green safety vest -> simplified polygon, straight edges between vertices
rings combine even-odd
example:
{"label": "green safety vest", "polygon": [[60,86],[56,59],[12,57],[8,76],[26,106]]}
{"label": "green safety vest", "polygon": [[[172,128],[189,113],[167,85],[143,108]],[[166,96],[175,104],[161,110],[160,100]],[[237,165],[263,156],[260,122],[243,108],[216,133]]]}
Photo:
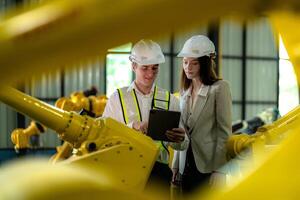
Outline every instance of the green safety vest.
{"label": "green safety vest", "polygon": [[[135,89],[132,89],[130,93],[128,93],[128,87],[123,87],[125,88],[121,88],[117,89],[119,97],[122,110],[123,118],[124,122],[126,125],[131,121],[137,121],[142,122],[142,117],[138,100]],[[151,104],[152,109],[156,109],[169,110],[170,102],[170,92],[166,90],[159,88],[156,85],[154,88],[154,93],[152,101],[152,106]],[[162,141],[156,141],[156,142],[160,149],[160,153],[159,157],[157,161],[167,164],[168,163],[169,153],[165,143]],[[135,112],[131,113],[128,112],[133,110],[135,110]]]}

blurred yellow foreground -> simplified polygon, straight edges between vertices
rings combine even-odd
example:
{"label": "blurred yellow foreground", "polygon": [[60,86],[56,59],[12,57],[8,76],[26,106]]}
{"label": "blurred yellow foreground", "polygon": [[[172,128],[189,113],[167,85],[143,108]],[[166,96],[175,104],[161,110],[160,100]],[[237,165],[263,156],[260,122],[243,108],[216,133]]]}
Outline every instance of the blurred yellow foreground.
{"label": "blurred yellow foreground", "polygon": [[[239,19],[254,18],[258,15],[267,15],[276,29],[281,35],[295,69],[298,80],[300,80],[300,14],[300,1],[294,0],[288,0],[284,1],[274,0],[267,1],[253,0],[240,1],[236,0],[228,0],[204,1],[200,0],[186,1],[156,0],[146,1],[130,0],[111,1],[97,0],[61,0],[47,2],[36,7],[21,11],[13,12],[0,22],[0,84],[15,83],[33,74],[72,65],[80,59],[88,59],[97,56],[103,56],[107,49],[134,40],[166,34],[172,31],[211,21],[222,17],[233,16]],[[279,137],[280,144],[268,149],[268,140],[263,136],[256,137],[251,143],[251,159],[244,164],[252,167],[242,172],[238,180],[231,176],[229,187],[218,191],[208,191],[195,194],[190,199],[222,199],[226,200],[241,199],[300,199],[300,160],[299,155],[300,138],[299,131],[300,127],[298,109],[291,114],[284,117],[284,123],[274,123],[271,129],[277,133],[271,136],[274,141]],[[91,161],[79,165],[50,165],[43,161],[24,161],[3,166],[0,172],[1,185],[0,190],[0,199],[151,199],[164,198],[157,193],[145,194],[139,190],[126,190],[125,183],[116,183],[106,171],[95,172],[90,166]],[[99,153],[101,147],[92,153],[94,145],[90,146],[86,142],[96,140],[96,148],[106,144],[97,131],[101,129],[104,135],[110,131],[99,125],[94,125],[95,135],[85,132],[85,138],[79,141],[72,135],[64,135],[64,126],[60,131],[63,139],[73,141],[73,145],[79,147],[83,154],[90,156]],[[137,136],[133,144],[142,145],[144,141],[148,145],[152,160],[146,160],[150,168],[156,155],[156,149],[152,147],[151,142]],[[119,170],[116,175],[129,174],[126,170]],[[142,180],[143,185],[149,172],[147,171]],[[1,100],[7,102],[6,96],[2,93]],[[89,119],[84,119],[90,124],[97,124]],[[131,138],[121,141],[130,144]],[[113,142],[117,142],[114,137],[108,136]],[[23,114],[29,114],[29,110],[24,109]],[[83,123],[82,119],[75,117],[79,121]],[[66,112],[66,116],[74,116]],[[76,122],[70,125],[76,127]],[[11,106],[18,105],[12,102]],[[130,172],[133,177],[135,172]],[[39,118],[38,115],[31,118]]]}

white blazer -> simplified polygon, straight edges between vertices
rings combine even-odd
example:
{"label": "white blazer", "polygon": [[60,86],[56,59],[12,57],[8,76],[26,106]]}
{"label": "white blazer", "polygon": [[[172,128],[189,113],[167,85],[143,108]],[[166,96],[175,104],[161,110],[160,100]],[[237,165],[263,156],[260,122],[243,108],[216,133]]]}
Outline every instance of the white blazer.
{"label": "white blazer", "polygon": [[[188,103],[191,97],[191,93],[190,88],[182,94],[180,100],[180,107],[182,114],[182,123],[190,139],[194,157],[197,168],[201,173],[210,173],[214,171],[220,171],[220,169],[226,162],[226,148],[225,146],[228,138],[232,132],[231,126],[232,120],[231,118],[232,104],[230,88],[228,82],[223,80],[219,80],[212,85],[204,85],[199,89],[198,96],[196,103],[192,112],[189,112]],[[183,174],[186,160],[186,150],[182,151],[175,151],[172,166],[173,169],[179,169],[180,174]]]}

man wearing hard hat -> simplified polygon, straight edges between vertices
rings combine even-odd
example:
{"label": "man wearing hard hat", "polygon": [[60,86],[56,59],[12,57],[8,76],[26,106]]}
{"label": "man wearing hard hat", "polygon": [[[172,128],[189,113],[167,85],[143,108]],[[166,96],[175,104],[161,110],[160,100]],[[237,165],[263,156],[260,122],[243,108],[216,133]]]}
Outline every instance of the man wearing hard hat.
{"label": "man wearing hard hat", "polygon": [[[151,109],[159,109],[175,111],[179,111],[179,102],[170,92],[155,85],[155,81],[159,70],[159,64],[164,63],[165,59],[163,54],[159,45],[151,40],[141,40],[134,45],[129,58],[132,63],[132,69],[136,76],[135,80],[131,84],[130,86],[117,89],[110,97],[104,110],[103,117],[110,117],[118,121],[123,123],[132,128],[143,133],[147,133],[149,113]],[[147,186],[152,185],[153,182],[159,181],[168,187],[171,180],[172,173],[168,166],[169,153],[167,147],[169,145],[178,150],[187,148],[188,139],[183,128],[176,128],[168,132],[167,136],[172,142],[155,141],[160,148],[160,153],[151,173]]]}

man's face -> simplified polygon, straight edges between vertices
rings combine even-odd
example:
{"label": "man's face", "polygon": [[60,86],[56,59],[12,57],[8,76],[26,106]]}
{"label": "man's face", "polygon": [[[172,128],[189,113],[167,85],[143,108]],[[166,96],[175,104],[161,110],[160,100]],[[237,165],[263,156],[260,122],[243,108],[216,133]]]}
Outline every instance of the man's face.
{"label": "man's face", "polygon": [[159,70],[159,66],[158,64],[152,65],[140,65],[136,63],[132,63],[133,71],[134,71],[136,75],[136,81],[137,83],[142,85],[146,87],[151,87],[153,84],[157,76]]}

